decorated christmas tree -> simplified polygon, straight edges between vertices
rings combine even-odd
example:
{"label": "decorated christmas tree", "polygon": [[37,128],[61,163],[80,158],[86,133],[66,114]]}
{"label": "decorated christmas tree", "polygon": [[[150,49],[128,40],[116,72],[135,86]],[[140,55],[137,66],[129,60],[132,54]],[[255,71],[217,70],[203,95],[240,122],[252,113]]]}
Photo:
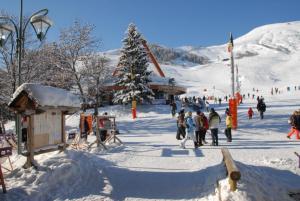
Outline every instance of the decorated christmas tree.
{"label": "decorated christmas tree", "polygon": [[129,103],[134,100],[138,102],[150,102],[154,99],[154,95],[153,91],[149,88],[148,83],[151,82],[150,75],[152,72],[147,70],[148,64],[147,54],[142,44],[143,39],[141,35],[137,30],[135,24],[130,24],[128,28],[126,37],[123,40],[123,47],[121,51],[121,55],[120,60],[118,66],[118,77],[115,83],[116,86],[120,86],[124,89],[115,92],[113,101],[116,103],[121,103],[125,104]]}

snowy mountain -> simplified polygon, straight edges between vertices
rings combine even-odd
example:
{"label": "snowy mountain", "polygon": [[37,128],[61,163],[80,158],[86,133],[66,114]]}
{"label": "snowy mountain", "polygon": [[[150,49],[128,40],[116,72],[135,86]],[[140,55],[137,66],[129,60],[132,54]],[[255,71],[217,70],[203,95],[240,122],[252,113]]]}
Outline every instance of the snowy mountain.
{"label": "snowy mountain", "polygon": [[[254,87],[266,92],[270,91],[271,87],[285,88],[287,86],[294,86],[300,83],[296,75],[300,73],[299,63],[300,64],[299,52],[300,50],[300,21],[274,24],[262,26],[254,29],[248,33],[234,40],[234,51],[235,63],[238,67],[241,84],[242,93],[246,93]],[[208,47],[198,47],[186,46],[173,49],[157,45],[153,52],[159,60],[163,70],[168,77],[174,77],[180,85],[188,86],[188,95],[200,95],[204,93],[215,94],[230,94],[230,89],[231,79],[229,55],[227,51],[227,44]],[[195,62],[191,62],[186,59],[186,55],[195,55],[196,60],[202,58],[203,63]],[[163,60],[159,54],[162,52],[173,53],[169,60]],[[116,50],[104,53],[114,60],[118,58]]]}

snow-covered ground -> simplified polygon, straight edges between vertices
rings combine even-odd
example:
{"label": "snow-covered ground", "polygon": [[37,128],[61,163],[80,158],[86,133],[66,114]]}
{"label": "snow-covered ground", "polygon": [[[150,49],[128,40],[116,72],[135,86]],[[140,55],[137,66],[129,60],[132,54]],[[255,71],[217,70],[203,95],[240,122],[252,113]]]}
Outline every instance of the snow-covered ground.
{"label": "snow-covered ground", "polygon": [[[165,105],[145,106],[138,108],[138,117],[135,121],[130,118],[130,109],[119,106],[101,108],[102,112],[107,111],[118,116],[118,126],[121,131],[120,138],[125,144],[121,146],[112,145],[109,150],[105,151],[94,148],[89,151],[68,150],[64,153],[55,152],[37,156],[38,170],[32,169],[25,170],[20,167],[24,162],[24,158],[15,156],[13,158],[14,171],[6,176],[8,194],[0,194],[0,199],[8,201],[27,200],[33,201],[37,200],[218,200],[217,181],[221,183],[221,194],[222,200],[248,201],[287,200],[292,200],[288,195],[289,191],[300,190],[300,171],[297,158],[293,152],[299,150],[300,141],[286,139],[286,135],[289,130],[287,120],[292,111],[299,108],[300,91],[294,91],[265,99],[268,107],[264,120],[260,120],[256,112],[253,120],[248,120],[246,115],[248,107],[255,107],[255,100],[247,99],[239,108],[239,128],[233,132],[233,143],[227,143],[223,132],[224,126],[224,111],[227,105],[215,106],[216,110],[222,117],[222,127],[219,134],[220,146],[216,147],[206,145],[195,150],[189,141],[186,149],[179,148],[179,141],[175,140],[176,122],[170,115],[169,107]],[[221,147],[228,147],[242,175],[237,192],[230,192],[222,160]],[[68,118],[67,125],[69,129],[75,128],[79,120],[77,115]],[[206,138],[210,142],[210,133]]]}
{"label": "snow-covered ground", "polygon": [[[239,70],[240,79],[242,84],[242,93],[247,93],[264,96],[267,105],[267,109],[264,120],[259,120],[257,112],[251,121],[246,116],[248,107],[256,108],[256,100],[246,98],[238,110],[239,122],[238,130],[233,131],[233,143],[226,142],[224,134],[224,113],[227,103],[213,106],[222,117],[222,126],[219,134],[220,142],[220,147],[213,147],[208,144],[195,150],[189,140],[186,149],[179,148],[179,141],[175,140],[176,130],[176,119],[172,118],[168,106],[164,105],[144,106],[138,106],[138,116],[137,120],[132,120],[129,107],[116,106],[100,108],[101,112],[106,111],[117,116],[117,123],[121,133],[119,137],[125,144],[121,146],[111,145],[106,151],[95,148],[88,150],[74,150],[70,149],[62,153],[54,152],[37,156],[38,169],[21,169],[26,159],[16,155],[12,157],[14,172],[4,174],[8,190],[7,194],[0,194],[0,200],[7,201],[28,200],[32,201],[69,200],[211,200],[219,200],[217,180],[220,184],[222,200],[243,201],[294,201],[288,195],[289,191],[300,190],[300,168],[298,168],[298,158],[294,155],[295,151],[300,152],[300,141],[285,138],[290,129],[287,120],[293,111],[300,108],[300,90],[295,91],[293,86],[300,86],[298,76],[300,72],[299,63],[300,39],[300,22],[293,22],[262,26],[253,30],[244,36],[235,40],[235,55]],[[230,94],[230,70],[228,66],[226,45],[203,48],[183,47],[182,49],[210,58],[210,63],[205,65],[186,66],[176,65],[161,65],[167,77],[174,77],[179,84],[188,87],[188,95],[211,95],[224,96]],[[242,175],[237,192],[230,192],[222,160],[221,147],[228,147]],[[74,115],[67,118],[67,130],[78,129],[79,115]],[[117,63],[119,51],[115,50],[104,54]],[[270,96],[271,87],[279,87],[281,94]],[[291,86],[291,91],[287,93],[286,86]],[[252,87],[259,89],[258,93],[252,91]],[[12,129],[14,123],[9,123],[8,127]],[[206,138],[210,142],[210,133]],[[92,135],[88,141],[94,140]]]}

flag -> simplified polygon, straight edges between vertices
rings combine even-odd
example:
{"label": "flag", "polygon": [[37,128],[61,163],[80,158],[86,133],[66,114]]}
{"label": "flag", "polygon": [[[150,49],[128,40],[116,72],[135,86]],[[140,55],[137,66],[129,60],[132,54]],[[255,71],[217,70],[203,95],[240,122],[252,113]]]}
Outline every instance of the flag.
{"label": "flag", "polygon": [[228,45],[228,52],[231,52],[232,51],[234,46],[233,41],[232,33],[230,33],[230,39]]}

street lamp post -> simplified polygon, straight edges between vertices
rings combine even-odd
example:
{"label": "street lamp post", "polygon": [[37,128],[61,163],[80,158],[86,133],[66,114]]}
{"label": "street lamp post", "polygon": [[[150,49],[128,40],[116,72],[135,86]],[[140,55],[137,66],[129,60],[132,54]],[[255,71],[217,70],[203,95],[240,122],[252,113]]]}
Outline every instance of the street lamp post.
{"label": "street lamp post", "polygon": [[[0,16],[0,21],[3,23],[0,23],[0,47],[3,47],[8,40],[11,39],[12,46],[11,51],[12,51],[11,56],[13,53],[13,34],[15,31],[16,41],[16,52],[18,60],[18,79],[17,86],[20,86],[22,83],[21,75],[22,65],[22,61],[24,46],[25,31],[29,23],[31,24],[37,36],[40,41],[44,40],[47,33],[49,29],[52,25],[52,21],[47,17],[48,11],[47,9],[43,9],[38,11],[31,15],[29,19],[24,23],[23,20],[23,0],[20,0],[20,10],[19,27],[9,16]],[[19,113],[16,117],[16,131],[18,138],[18,153],[21,154],[21,123],[20,121],[21,117]]]}

